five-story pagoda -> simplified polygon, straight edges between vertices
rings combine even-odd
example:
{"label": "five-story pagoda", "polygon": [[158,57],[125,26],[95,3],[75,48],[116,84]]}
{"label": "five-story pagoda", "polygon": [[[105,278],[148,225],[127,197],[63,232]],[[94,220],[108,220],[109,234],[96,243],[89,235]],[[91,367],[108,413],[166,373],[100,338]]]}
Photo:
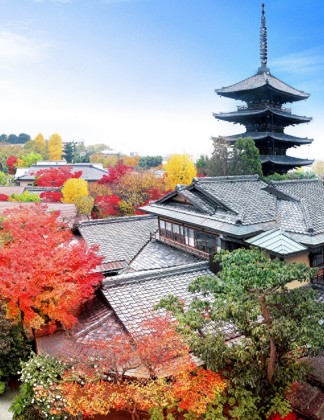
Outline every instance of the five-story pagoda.
{"label": "five-story pagoda", "polygon": [[260,50],[261,66],[255,75],[233,85],[215,90],[218,95],[246,102],[246,106],[239,106],[235,112],[213,114],[217,119],[244,125],[246,129],[246,133],[224,137],[231,145],[240,137],[252,137],[259,151],[264,175],[269,175],[275,172],[282,174],[293,168],[310,164],[314,161],[287,156],[285,151],[289,148],[311,143],[311,139],[292,136],[284,133],[285,128],[292,125],[310,122],[311,118],[303,116],[294,115],[289,108],[283,107],[284,104],[307,99],[310,95],[286,84],[272,75],[267,65],[267,34],[264,10],[264,4],[262,4],[262,11],[260,37]]}

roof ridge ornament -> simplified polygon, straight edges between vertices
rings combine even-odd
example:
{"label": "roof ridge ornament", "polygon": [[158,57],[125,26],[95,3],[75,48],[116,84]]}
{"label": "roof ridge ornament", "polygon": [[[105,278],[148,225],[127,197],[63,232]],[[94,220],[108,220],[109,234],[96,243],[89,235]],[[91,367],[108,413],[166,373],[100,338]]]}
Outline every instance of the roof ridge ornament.
{"label": "roof ridge ornament", "polygon": [[264,8],[266,4],[262,3],[261,23],[260,34],[260,52],[261,66],[258,70],[258,73],[268,73],[271,71],[270,70],[267,66],[267,32],[266,23],[265,12]]}

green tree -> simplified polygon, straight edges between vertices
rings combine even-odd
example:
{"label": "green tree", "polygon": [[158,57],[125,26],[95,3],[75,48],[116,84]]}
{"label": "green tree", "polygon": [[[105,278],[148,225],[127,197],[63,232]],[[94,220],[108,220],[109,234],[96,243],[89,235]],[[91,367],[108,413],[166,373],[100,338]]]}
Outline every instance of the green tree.
{"label": "green tree", "polygon": [[0,171],[0,185],[3,186],[9,186],[14,185],[14,176],[3,173],[5,172]]}
{"label": "green tree", "polygon": [[201,154],[199,158],[197,160],[195,164],[197,169],[198,173],[202,175],[208,175],[208,169],[209,159],[207,155],[205,155]]}
{"label": "green tree", "polygon": [[211,157],[207,163],[207,167],[206,171],[209,176],[224,176],[231,175],[232,148],[228,142],[222,137],[218,137],[216,138],[212,138],[213,144],[214,149]]}
{"label": "green tree", "polygon": [[40,202],[41,200],[38,194],[31,193],[27,190],[20,194],[12,194],[8,201],[17,202]]}
{"label": "green tree", "polygon": [[158,166],[162,164],[162,156],[143,156],[142,158],[141,156],[138,162],[138,166],[141,168],[146,169]]}
{"label": "green tree", "polygon": [[63,155],[63,156],[68,163],[74,163],[75,149],[76,147],[74,142],[69,142],[64,144]]}
{"label": "green tree", "polygon": [[29,167],[36,163],[37,162],[42,160],[42,155],[39,154],[32,151],[28,154],[24,155],[20,155],[20,156],[17,163],[17,167]]}
{"label": "green tree", "polygon": [[10,320],[6,318],[6,312],[4,304],[0,300],[0,394],[5,390],[5,386],[11,375],[17,375],[20,366],[19,365],[20,360],[27,360],[27,357],[31,349],[30,345],[21,326],[13,324]]}
{"label": "green tree", "polygon": [[[260,250],[239,249],[231,253],[222,252],[216,258],[222,267],[218,277],[200,277],[193,282],[189,290],[194,293],[198,293],[205,298],[196,298],[186,309],[183,302],[172,296],[160,302],[160,306],[172,311],[179,321],[183,332],[190,342],[192,349],[197,356],[201,357],[209,369],[220,372],[230,380],[228,391],[236,411],[242,416],[230,418],[258,419],[265,418],[272,413],[278,412],[282,415],[286,415],[290,408],[284,396],[284,392],[293,381],[305,378],[306,368],[299,358],[316,354],[323,349],[324,331],[320,321],[323,317],[324,305],[316,299],[317,293],[309,288],[301,287],[292,289],[287,287],[288,283],[294,280],[301,282],[308,280],[314,271],[302,263],[287,263],[277,259],[271,260]],[[255,417],[245,415],[241,412],[248,401],[255,406],[254,411]],[[229,337],[229,331],[232,336],[240,337],[229,344],[225,342]]]}
{"label": "green tree", "polygon": [[246,138],[240,138],[234,143],[233,150],[233,155],[231,161],[231,175],[250,175],[257,174],[262,176],[262,167],[261,162],[259,156],[259,150],[255,145],[254,141],[251,136]]}

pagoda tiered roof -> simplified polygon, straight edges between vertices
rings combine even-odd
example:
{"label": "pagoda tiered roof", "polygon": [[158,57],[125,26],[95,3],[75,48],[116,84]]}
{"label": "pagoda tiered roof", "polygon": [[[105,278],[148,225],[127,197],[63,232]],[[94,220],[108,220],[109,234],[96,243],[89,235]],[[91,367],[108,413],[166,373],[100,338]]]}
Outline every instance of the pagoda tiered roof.
{"label": "pagoda tiered roof", "polygon": [[279,133],[271,131],[264,131],[260,132],[252,131],[247,131],[247,132],[239,134],[228,136],[223,136],[224,139],[231,143],[233,143],[240,138],[245,138],[252,137],[255,142],[262,141],[268,139],[272,139],[277,140],[281,142],[295,144],[308,144],[312,143],[313,139],[306,138],[302,138],[290,135],[283,133]]}
{"label": "pagoda tiered roof", "polygon": [[290,170],[291,169],[296,168],[299,166],[311,165],[314,161],[309,159],[304,159],[296,158],[292,156],[282,155],[260,155],[260,159],[262,164],[269,163],[275,164],[278,168],[281,166],[288,166]]}
{"label": "pagoda tiered roof", "polygon": [[240,137],[244,138],[251,137],[259,151],[264,175],[269,175],[275,172],[284,173],[293,168],[311,164],[312,160],[290,157],[286,155],[286,149],[304,144],[310,144],[313,140],[306,138],[301,138],[285,134],[284,130],[287,126],[310,122],[313,118],[293,114],[290,109],[282,106],[283,104],[307,99],[309,94],[294,88],[272,75],[267,65],[267,32],[264,7],[262,3],[262,9],[260,35],[260,51],[261,65],[256,74],[230,86],[215,90],[218,95],[246,102],[246,106],[238,106],[236,111],[232,112],[214,113],[214,117],[221,120],[244,125],[246,133],[224,137],[230,143],[234,143]]}
{"label": "pagoda tiered roof", "polygon": [[268,68],[265,67],[260,69],[258,73],[244,80],[227,87],[214,90],[218,95],[238,100],[247,101],[252,96],[265,96],[267,92],[272,93],[272,97],[277,99],[282,103],[298,101],[307,99],[310,95],[309,94],[294,88],[283,82],[271,74]]}
{"label": "pagoda tiered roof", "polygon": [[271,119],[271,123],[275,125],[277,124],[287,126],[295,124],[306,123],[311,121],[313,119],[311,117],[301,116],[296,115],[286,110],[282,110],[273,108],[269,106],[267,106],[261,109],[253,109],[242,107],[239,108],[238,111],[223,113],[215,113],[213,114],[215,118],[226,121],[236,123],[246,124],[249,119],[253,120],[256,116],[259,119],[263,117]]}

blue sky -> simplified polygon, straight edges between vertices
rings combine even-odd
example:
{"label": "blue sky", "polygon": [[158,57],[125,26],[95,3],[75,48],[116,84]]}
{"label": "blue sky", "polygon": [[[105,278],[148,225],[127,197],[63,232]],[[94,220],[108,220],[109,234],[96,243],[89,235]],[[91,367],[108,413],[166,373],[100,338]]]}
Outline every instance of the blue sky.
{"label": "blue sky", "polygon": [[[54,132],[60,133],[64,140],[84,140],[86,144],[103,143],[124,153],[135,151],[142,155],[153,154],[189,153],[195,156],[212,151],[211,136],[244,132],[243,126],[217,121],[211,116],[213,112],[234,110],[238,102],[216,96],[213,89],[232,84],[254,74],[259,66],[259,36],[261,1],[245,0],[0,0],[0,55],[1,133],[16,133],[25,132],[34,137],[40,131],[47,137]],[[298,89],[312,93],[307,101],[291,105],[294,113],[314,117],[310,124],[290,128],[285,132],[315,139],[312,145],[289,151],[291,155],[324,160],[324,39],[323,34],[324,0],[267,0],[265,5],[268,34],[268,65],[275,76]]]}

